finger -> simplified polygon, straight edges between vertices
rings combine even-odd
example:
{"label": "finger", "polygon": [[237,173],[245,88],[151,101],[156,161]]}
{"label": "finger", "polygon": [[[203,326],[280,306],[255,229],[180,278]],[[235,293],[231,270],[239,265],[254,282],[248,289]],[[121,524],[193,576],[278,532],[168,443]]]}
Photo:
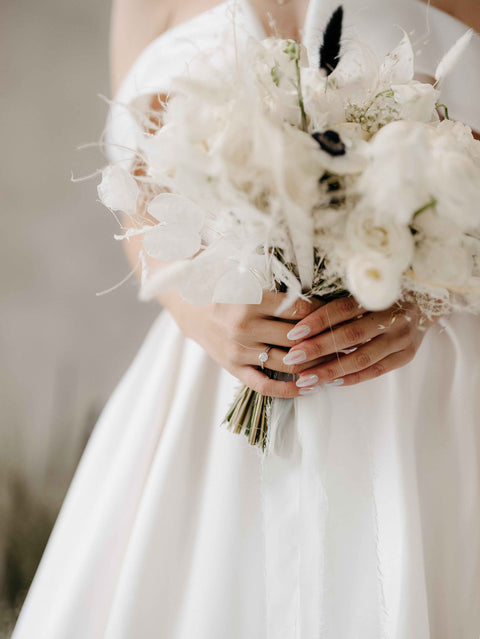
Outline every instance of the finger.
{"label": "finger", "polygon": [[360,319],[355,319],[345,323],[338,327],[306,339],[297,343],[290,351],[291,355],[290,359],[295,361],[303,356],[297,355],[297,351],[305,353],[305,361],[309,361],[355,347],[357,347],[382,334],[387,330],[385,323],[386,314],[369,313]]}
{"label": "finger", "polygon": [[296,325],[289,334],[289,338],[293,340],[319,334],[339,324],[350,320],[366,312],[353,297],[349,296],[332,301],[314,310],[300,321]]}
{"label": "finger", "polygon": [[274,346],[291,348],[293,342],[287,338],[287,334],[293,325],[286,321],[278,319],[269,319],[256,315],[251,316],[248,312],[245,316],[240,316],[230,323],[229,327],[228,336],[236,345],[252,348],[262,344]]}
{"label": "finger", "polygon": [[299,390],[294,381],[289,382],[273,380],[268,377],[265,373],[252,366],[246,366],[239,377],[245,384],[257,392],[265,396],[276,397],[285,399],[300,396]]}
{"label": "finger", "polygon": [[324,304],[318,298],[307,298],[309,299],[300,298],[296,299],[291,306],[282,312],[278,313],[279,306],[285,301],[287,294],[269,291],[264,291],[261,305],[260,306],[260,313],[266,317],[273,317],[286,320],[297,321],[307,316]]}
{"label": "finger", "polygon": [[[312,382],[323,384],[331,382],[363,370],[372,366],[394,352],[398,351],[400,347],[396,348],[396,342],[392,341],[386,336],[380,336],[360,348],[352,354],[342,356],[332,360],[318,367],[313,367],[305,370],[297,381],[297,385],[305,385],[307,380],[302,378],[308,378],[310,386]],[[316,381],[312,376],[317,377]]]}
{"label": "finger", "polygon": [[[331,359],[333,356],[319,358],[313,362],[307,362],[303,364],[289,366],[282,361],[288,350],[274,347],[269,349],[267,353],[268,358],[263,363],[264,367],[273,371],[296,375],[313,366],[318,366]],[[239,345],[235,353],[234,358],[241,366],[252,366],[261,367],[262,362],[259,358],[260,355],[266,352],[266,344],[259,343],[253,346],[247,346]]]}
{"label": "finger", "polygon": [[286,349],[272,348],[268,353],[268,360],[264,363],[264,367],[274,371],[295,375],[299,374],[308,369],[314,366],[319,366],[332,358],[333,356],[324,357],[315,359],[313,362],[306,362],[295,365],[288,365],[283,362],[284,358],[287,353]]}
{"label": "finger", "polygon": [[262,343],[284,348],[288,349],[292,347],[293,344],[299,343],[303,340],[299,339],[297,342],[293,342],[286,336],[292,327],[292,323],[279,319],[256,318],[258,319],[252,319],[250,326],[251,335],[257,340]]}
{"label": "finger", "polygon": [[410,362],[414,355],[406,349],[392,354],[371,366],[361,371],[348,375],[343,378],[342,386],[350,386],[376,378],[401,367]]}

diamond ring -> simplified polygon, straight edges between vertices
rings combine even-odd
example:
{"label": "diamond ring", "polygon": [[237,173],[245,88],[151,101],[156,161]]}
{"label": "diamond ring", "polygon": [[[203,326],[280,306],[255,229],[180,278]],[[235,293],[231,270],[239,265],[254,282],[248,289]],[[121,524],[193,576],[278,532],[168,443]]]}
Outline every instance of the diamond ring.
{"label": "diamond ring", "polygon": [[258,357],[259,361],[260,359],[262,371],[264,369],[264,365],[265,363],[269,358],[268,351],[272,348],[271,346],[267,346],[265,350],[258,355]]}

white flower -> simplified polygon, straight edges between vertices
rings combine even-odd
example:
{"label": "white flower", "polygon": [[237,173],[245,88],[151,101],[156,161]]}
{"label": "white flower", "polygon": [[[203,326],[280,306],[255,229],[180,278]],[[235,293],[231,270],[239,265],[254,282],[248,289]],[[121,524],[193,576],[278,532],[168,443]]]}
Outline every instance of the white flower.
{"label": "white flower", "polygon": [[408,35],[404,32],[403,38],[397,46],[385,56],[380,68],[380,78],[379,83],[381,87],[388,88],[395,84],[401,84],[409,82],[413,79],[414,73],[414,55],[411,43]]}
{"label": "white flower", "polygon": [[352,99],[364,97],[373,89],[377,88],[376,84],[378,80],[380,65],[377,57],[372,49],[364,42],[354,39],[348,39],[345,44],[340,60],[336,68],[328,78],[329,89],[335,87],[346,92]]}
{"label": "white flower", "polygon": [[137,184],[130,172],[120,166],[110,165],[103,169],[102,174],[102,180],[97,189],[98,195],[102,203],[111,210],[118,211],[122,211],[129,215],[135,215],[137,208],[137,198],[139,193],[139,189]]}
{"label": "white flower", "polygon": [[473,136],[471,127],[458,121],[446,119],[438,123],[433,132],[437,138],[436,144],[445,146],[450,149],[455,149],[466,153],[480,166],[480,141],[475,139]]}
{"label": "white flower", "polygon": [[438,115],[436,109],[439,93],[431,84],[412,81],[408,83],[397,85],[392,85],[395,102],[399,105],[398,114],[399,119],[406,120],[413,120],[419,122],[427,122],[438,121]]}
{"label": "white flower", "polygon": [[413,222],[413,226],[418,233],[418,239],[422,240],[425,238],[437,240],[445,244],[453,243],[457,243],[463,235],[457,225],[453,222],[445,218],[439,217],[435,209],[429,208],[417,216]]}
{"label": "white flower", "polygon": [[201,242],[201,231],[205,215],[203,211],[189,199],[179,195],[168,193],[164,193],[154,198],[150,203],[147,210],[149,214],[159,221],[157,225],[145,227],[144,247],[148,255],[162,261],[168,261],[189,258],[200,250]]}
{"label": "white flower", "polygon": [[473,264],[471,253],[459,243],[457,245],[451,244],[445,244],[434,240],[426,239],[418,244],[416,248],[412,266],[415,275],[424,283],[434,286],[448,287],[449,285],[454,286],[460,286],[467,282],[472,272]]}
{"label": "white flower", "polygon": [[408,226],[401,225],[390,219],[386,219],[377,223],[371,211],[365,210],[355,210],[349,215],[346,231],[346,238],[349,244],[350,251],[355,254],[372,251],[390,260],[400,271],[406,269],[410,264],[413,254],[414,246],[412,234]]}
{"label": "white flower", "polygon": [[480,278],[480,233],[478,237],[468,236],[463,237],[463,244],[468,252],[472,261],[472,275],[475,277]]}
{"label": "white flower", "polygon": [[305,109],[310,119],[309,129],[311,132],[322,131],[337,123],[345,121],[343,94],[339,91],[329,87],[327,89],[327,80],[324,70],[314,67],[308,67],[301,70],[302,91]]}
{"label": "white flower", "polygon": [[392,305],[401,296],[401,280],[402,272],[393,261],[378,253],[372,251],[358,254],[348,260],[346,273],[348,289],[361,305],[368,310],[382,310]]}
{"label": "white flower", "polygon": [[437,201],[436,208],[439,216],[443,217],[453,222],[463,231],[470,231],[480,228],[480,167],[464,152],[446,149],[443,145],[434,145],[433,152],[433,161],[430,166],[431,189]]}
{"label": "white flower", "polygon": [[430,158],[427,130],[428,125],[409,121],[396,121],[386,125],[377,132],[370,142],[370,163],[359,179],[357,187],[362,199],[363,207],[372,209],[378,224],[390,219],[401,225],[409,224],[414,213],[430,201],[432,196],[427,181]]}

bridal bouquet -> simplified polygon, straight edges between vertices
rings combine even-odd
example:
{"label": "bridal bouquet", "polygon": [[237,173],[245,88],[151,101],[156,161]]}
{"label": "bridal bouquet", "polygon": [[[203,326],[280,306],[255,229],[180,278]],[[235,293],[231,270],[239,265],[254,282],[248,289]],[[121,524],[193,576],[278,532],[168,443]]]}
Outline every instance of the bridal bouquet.
{"label": "bridal bouquet", "polygon": [[[467,45],[472,32],[467,32],[444,57],[436,70],[436,86],[414,80],[414,56],[408,35],[380,62],[364,42],[341,43],[343,11],[339,6],[326,27],[318,61],[308,59],[305,48],[299,42],[274,38],[258,41],[253,38],[195,56],[186,74],[173,80],[168,102],[157,116],[158,128],[141,135],[132,167],[106,166],[98,192],[105,206],[131,216],[131,224],[116,239],[142,235],[144,255],[169,263],[150,273],[144,261],[140,298],[148,300],[165,288],[176,286],[184,299],[193,304],[219,303],[260,304],[263,289],[286,291],[285,309],[297,298],[316,296],[325,300],[350,293],[368,310],[381,310],[403,300],[416,300],[427,316],[454,310],[480,311],[480,146],[467,125],[450,120],[447,107],[439,104],[441,84]],[[243,387],[225,419],[233,431],[246,433],[251,443],[265,448],[272,400]]]}

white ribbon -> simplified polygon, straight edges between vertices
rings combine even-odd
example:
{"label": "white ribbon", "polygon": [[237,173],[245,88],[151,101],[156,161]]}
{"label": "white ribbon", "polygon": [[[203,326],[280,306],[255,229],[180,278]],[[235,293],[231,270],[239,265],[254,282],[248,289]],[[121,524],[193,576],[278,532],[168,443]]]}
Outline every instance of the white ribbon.
{"label": "white ribbon", "polygon": [[267,639],[319,639],[322,631],[322,616],[324,560],[323,556],[327,503],[323,482],[323,474],[328,447],[330,420],[330,406],[328,394],[322,389],[320,401],[318,395],[291,400],[274,400],[270,420],[270,444],[262,463],[264,529],[266,548],[267,628]]}
{"label": "white ribbon", "polygon": [[359,637],[382,639],[388,635],[381,562],[380,557],[373,470],[367,425],[352,413],[348,419],[333,416],[329,391],[321,389],[319,393],[292,400],[274,400],[270,417],[270,442],[262,461],[262,491],[266,562],[266,639],[355,639]]}

